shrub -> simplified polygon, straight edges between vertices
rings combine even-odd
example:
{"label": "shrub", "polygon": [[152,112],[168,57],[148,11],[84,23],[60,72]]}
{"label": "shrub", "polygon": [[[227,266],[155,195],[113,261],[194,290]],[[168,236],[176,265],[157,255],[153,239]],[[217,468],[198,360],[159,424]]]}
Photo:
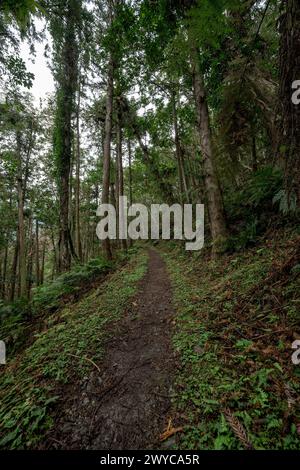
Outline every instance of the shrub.
{"label": "shrub", "polygon": [[229,192],[225,200],[225,204],[228,220],[232,235],[228,241],[228,250],[240,250],[254,243],[259,235],[264,232],[272,216],[278,215],[278,204],[274,204],[274,197],[281,190],[283,182],[282,174],[279,169],[270,167],[265,167],[254,173],[252,177],[240,191]]}
{"label": "shrub", "polygon": [[78,264],[70,271],[59,276],[51,282],[33,289],[33,295],[32,304],[34,312],[39,311],[44,309],[51,310],[58,308],[63,297],[74,294],[82,289],[82,287],[96,279],[99,276],[108,272],[112,267],[112,263],[102,258],[91,259],[88,263],[82,265]]}

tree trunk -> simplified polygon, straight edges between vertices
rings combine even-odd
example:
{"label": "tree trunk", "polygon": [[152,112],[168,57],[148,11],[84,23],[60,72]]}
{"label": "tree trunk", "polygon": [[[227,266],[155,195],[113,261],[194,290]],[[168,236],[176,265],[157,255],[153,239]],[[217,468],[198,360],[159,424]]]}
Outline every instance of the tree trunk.
{"label": "tree trunk", "polygon": [[10,290],[9,299],[12,303],[13,300],[14,302],[17,277],[18,255],[19,257],[19,229],[17,229],[17,238],[14,251],[12,266],[11,273],[11,283]]}
{"label": "tree trunk", "polygon": [[51,231],[51,239],[53,250],[53,262],[51,279],[53,280],[55,276],[58,272],[58,254],[55,242],[55,239],[53,229]]}
{"label": "tree trunk", "polygon": [[129,139],[128,141],[128,153],[129,177],[129,204],[130,206],[133,204],[132,185],[132,160],[131,143]]}
{"label": "tree trunk", "polygon": [[59,205],[59,273],[69,269],[71,264],[71,255],[76,256],[73,248],[69,224],[69,217],[70,177],[72,150],[72,133],[71,122],[75,96],[77,87],[77,74],[78,48],[76,34],[76,19],[78,15],[78,7],[80,2],[69,0],[65,19],[63,42],[61,53],[62,70],[57,75],[58,84],[57,99],[57,105],[54,138],[54,150],[58,171]]}
{"label": "tree trunk", "polygon": [[40,283],[40,263],[39,244],[39,228],[38,219],[36,219],[36,267],[36,285],[38,286]]}
{"label": "tree trunk", "polygon": [[42,285],[44,282],[44,278],[45,264],[45,260],[46,244],[46,240],[43,241],[42,254],[42,261],[40,275],[40,284]]}
{"label": "tree trunk", "polygon": [[209,216],[210,218],[210,226],[213,244],[213,255],[223,248],[227,236],[227,232],[221,192],[215,166],[212,147],[212,139],[207,100],[204,86],[204,82],[201,70],[199,65],[198,52],[197,48],[192,45],[192,69],[194,94],[197,118],[197,126],[198,130],[203,164],[204,178]]}
{"label": "tree trunk", "polygon": [[18,205],[18,237],[19,247],[18,251],[19,263],[19,274],[20,296],[25,299],[27,295],[27,288],[26,281],[27,273],[26,262],[25,239],[24,212],[24,199],[23,184],[22,167],[21,144],[21,136],[19,131],[17,131],[16,140],[17,138],[17,160],[18,170],[17,183]]}
{"label": "tree trunk", "polygon": [[178,170],[180,186],[181,198],[182,203],[189,203],[189,195],[186,181],[184,165],[183,164],[183,157],[178,128],[178,121],[176,103],[176,96],[175,92],[172,92],[172,96],[171,101],[172,101],[173,121],[175,140],[176,155],[177,161]]}
{"label": "tree trunk", "polygon": [[[102,195],[102,204],[109,204],[110,173],[111,147],[112,123],[113,99],[114,63],[111,55],[108,65],[107,85],[106,110],[104,140],[103,167]],[[104,251],[107,259],[112,259],[111,245],[108,237],[103,242]]]}
{"label": "tree trunk", "polygon": [[81,93],[80,86],[80,80],[79,78],[78,97],[76,112],[76,168],[75,173],[76,171],[75,196],[75,231],[76,251],[80,260],[82,261],[82,250],[80,228],[80,166],[81,162],[80,139],[80,97]]}
{"label": "tree trunk", "polygon": [[27,285],[27,296],[30,300],[31,293],[31,291],[33,280],[32,282],[33,270],[33,264],[34,246],[35,242],[34,244],[33,223],[32,219],[30,216],[29,224],[28,237],[29,243],[28,256],[27,277],[28,280]]}
{"label": "tree trunk", "polygon": [[300,104],[291,99],[294,91],[292,87],[294,82],[300,79],[300,0],[283,0],[281,5],[282,13],[280,20],[280,42],[279,65],[280,93],[279,91],[281,117],[280,130],[279,155],[283,158],[285,177],[285,187],[289,209],[295,209],[300,207],[300,108]]}
{"label": "tree trunk", "polygon": [[[117,113],[117,138],[116,136],[117,142],[117,176],[118,190],[117,192],[118,196],[117,200],[117,204],[119,204],[119,198],[124,196],[124,188],[123,167],[123,163],[122,140],[122,118],[120,106],[118,106]],[[123,208],[120,206],[118,211],[119,215],[123,220],[124,217]],[[127,244],[125,239],[121,239],[121,245],[123,249],[127,249]]]}
{"label": "tree trunk", "polygon": [[1,296],[4,300],[6,297],[6,284],[7,272],[8,254],[8,241],[6,241],[6,244],[4,252],[3,262],[2,275],[1,292]]}
{"label": "tree trunk", "polygon": [[[128,162],[129,180],[129,205],[130,207],[133,203],[132,181],[132,161],[131,142],[129,138],[128,143]],[[128,243],[129,247],[132,247],[133,243],[133,239],[129,238]]]}

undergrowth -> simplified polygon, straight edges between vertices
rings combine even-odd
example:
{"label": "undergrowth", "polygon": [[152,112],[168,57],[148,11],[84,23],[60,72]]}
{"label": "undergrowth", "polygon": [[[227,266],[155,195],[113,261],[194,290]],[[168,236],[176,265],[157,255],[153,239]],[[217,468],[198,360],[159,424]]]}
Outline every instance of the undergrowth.
{"label": "undergrowth", "polygon": [[119,319],[129,299],[135,292],[138,281],[143,277],[147,263],[147,257],[144,253],[138,251],[128,262],[113,273],[101,284],[77,303],[70,304],[46,318],[44,330],[35,334],[34,343],[11,361],[8,357],[8,365],[1,369],[0,386],[0,448],[18,449],[35,447],[38,441],[43,438],[43,433],[52,426],[51,407],[61,398],[57,394],[60,385],[82,377],[93,365],[91,361],[95,363],[99,362],[103,355],[103,345],[108,336],[106,325]]}
{"label": "undergrowth", "polygon": [[292,364],[291,357],[292,353],[291,344],[295,338],[300,338],[299,285],[299,236],[282,232],[274,239],[264,239],[254,248],[232,255],[225,255],[215,261],[184,254],[176,248],[163,250],[172,280],[177,310],[176,331],[173,341],[181,359],[181,365],[177,378],[177,397],[173,403],[179,420],[183,424],[184,431],[178,435],[177,448],[182,449],[300,449],[300,411],[299,407],[300,367]]}
{"label": "undergrowth", "polygon": [[71,270],[44,284],[33,289],[31,300],[25,300],[19,299],[14,302],[6,303],[0,301],[0,336],[5,342],[9,353],[14,354],[21,347],[25,344],[33,324],[43,317],[46,317],[67,303],[73,301],[78,298],[94,284],[114,269],[114,264],[100,257],[91,260],[85,264],[77,264]]}

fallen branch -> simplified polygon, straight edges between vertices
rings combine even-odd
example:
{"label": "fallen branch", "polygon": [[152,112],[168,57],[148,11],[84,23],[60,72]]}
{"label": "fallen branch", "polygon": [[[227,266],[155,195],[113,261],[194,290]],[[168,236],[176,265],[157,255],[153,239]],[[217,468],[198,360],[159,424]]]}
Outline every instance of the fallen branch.
{"label": "fallen branch", "polygon": [[170,437],[178,432],[184,431],[182,427],[178,427],[176,428],[172,427],[172,418],[169,418],[169,420],[167,428],[160,436],[160,440],[163,441],[167,440]]}
{"label": "fallen branch", "polygon": [[66,353],[69,355],[76,358],[80,359],[84,359],[86,360],[95,366],[99,372],[100,374],[101,372],[101,371],[97,364],[92,360],[88,358],[85,356],[78,356],[71,353]]}

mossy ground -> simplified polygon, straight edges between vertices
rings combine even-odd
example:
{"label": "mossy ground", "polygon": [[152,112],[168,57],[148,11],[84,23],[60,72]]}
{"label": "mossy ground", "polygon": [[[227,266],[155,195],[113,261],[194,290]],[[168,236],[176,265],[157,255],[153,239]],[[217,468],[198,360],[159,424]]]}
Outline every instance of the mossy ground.
{"label": "mossy ground", "polygon": [[52,426],[51,408],[59,398],[57,392],[62,384],[78,380],[92,368],[102,359],[104,351],[104,345],[109,333],[106,327],[119,319],[129,300],[135,293],[139,281],[145,273],[147,262],[147,255],[142,251],[136,250],[127,263],[119,267],[103,282],[77,303],[72,303],[48,316],[44,323],[44,330],[36,332],[31,345],[12,359],[8,358],[8,364],[1,370],[0,385],[0,419],[1,425],[0,438],[0,447],[12,449],[35,447],[43,437],[43,433]]}
{"label": "mossy ground", "polygon": [[185,431],[178,435],[177,447],[181,449],[243,449],[249,444],[256,449],[300,449],[300,410],[299,406],[300,376],[300,366],[293,365],[291,359],[292,352],[291,343],[300,333],[299,290],[299,238],[297,234],[280,232],[276,238],[265,238],[253,248],[233,255],[224,255],[212,262],[208,257],[194,256],[179,251],[177,247],[163,249],[174,289],[175,303],[177,309],[176,328],[173,344],[179,354],[181,364],[177,376],[174,407]]}
{"label": "mossy ground", "polygon": [[[173,344],[179,357],[173,407],[176,418],[184,430],[177,434],[176,447],[180,449],[296,449],[300,449],[300,367],[293,364],[291,358],[293,352],[291,345],[294,339],[300,338],[299,287],[300,261],[299,236],[291,230],[283,230],[263,237],[254,247],[232,254],[225,254],[213,261],[205,251],[194,255],[182,251],[177,244],[159,245],[168,267],[172,283],[176,311]],[[113,334],[112,325],[120,319],[146,270],[147,256],[143,250],[136,248],[125,264],[121,265],[79,301],[70,303],[45,317],[42,329],[37,330],[30,345],[16,355],[1,372],[0,385],[1,448],[35,448],[45,432],[53,425],[52,408],[61,397],[64,384],[77,382],[102,360],[108,335]]]}

